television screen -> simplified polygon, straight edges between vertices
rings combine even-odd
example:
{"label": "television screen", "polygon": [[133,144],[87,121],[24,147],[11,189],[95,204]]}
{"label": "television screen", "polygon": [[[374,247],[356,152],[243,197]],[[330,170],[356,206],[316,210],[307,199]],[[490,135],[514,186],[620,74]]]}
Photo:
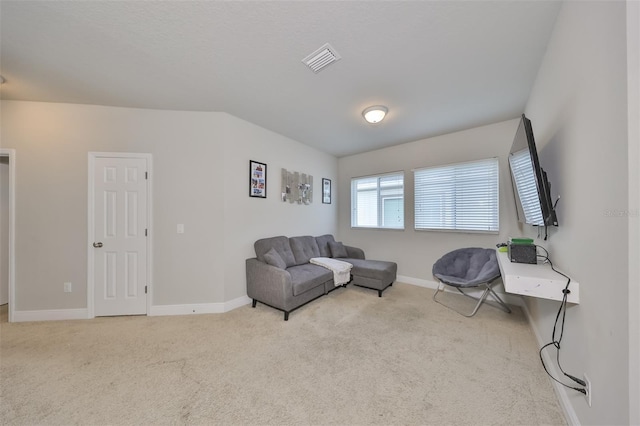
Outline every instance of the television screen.
{"label": "television screen", "polygon": [[539,162],[532,128],[531,121],[523,114],[509,154],[509,163],[512,179],[518,217],[519,221],[536,226],[558,226],[557,220],[550,194],[550,189],[546,174],[540,166]]}

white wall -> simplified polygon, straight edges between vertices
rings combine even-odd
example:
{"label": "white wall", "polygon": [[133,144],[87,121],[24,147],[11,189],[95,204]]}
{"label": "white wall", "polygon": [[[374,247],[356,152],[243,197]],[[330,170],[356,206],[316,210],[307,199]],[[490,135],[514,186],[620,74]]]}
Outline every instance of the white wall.
{"label": "white wall", "polygon": [[[87,152],[92,151],[140,152],[153,154],[153,305],[199,304],[224,302],[246,295],[244,259],[253,255],[252,244],[258,238],[279,233],[290,235],[302,233],[336,233],[335,206],[323,206],[316,200],[312,206],[278,205],[279,166],[307,171],[318,178],[335,176],[337,159],[223,113],[162,111],[51,103],[2,101],[2,146],[16,149],[17,158],[16,219],[16,311],[86,308],[87,254]],[[268,200],[250,199],[248,195],[248,159],[268,162]],[[73,293],[63,293],[64,281],[72,281]],[[176,234],[177,223],[185,224],[185,234]]]}
{"label": "white wall", "polygon": [[[593,407],[588,407],[581,393],[569,390],[560,391],[581,424],[629,424],[629,274],[628,261],[629,222],[639,218],[628,215],[628,170],[626,28],[625,2],[565,2],[557,20],[556,26],[525,111],[533,123],[542,165],[547,169],[552,181],[552,192],[562,196],[558,206],[559,227],[551,236],[548,246],[554,264],[580,283],[580,304],[568,307],[561,359],[564,370],[580,378],[584,372],[591,378]],[[558,303],[529,298],[527,305],[537,332],[545,339],[550,338]]]}
{"label": "white wall", "polygon": [[640,258],[640,192],[640,1],[630,0],[627,3],[627,62],[629,141],[629,212],[636,212],[636,217],[629,215],[629,251],[628,255],[629,269],[629,378],[630,424],[640,424],[640,396],[640,262],[636,261]]}
{"label": "white wall", "polygon": [[[256,255],[253,246],[255,239],[280,235],[284,236],[335,234],[337,227],[337,204],[322,204],[321,187],[322,178],[336,179],[337,173],[337,162],[336,158],[261,128],[243,120],[227,115],[228,142],[224,151],[225,186],[227,191],[224,201],[225,243],[225,273],[226,301],[246,294],[246,280],[245,259]],[[281,201],[281,168],[312,175],[314,188],[313,201],[310,205],[289,204]],[[249,159],[267,164],[267,199],[249,198],[248,193]]]}
{"label": "white wall", "polygon": [[[507,157],[518,125],[518,118],[508,121],[454,133],[338,159],[339,172],[338,191],[339,208],[338,231],[339,238],[346,244],[363,248],[368,258],[395,261],[398,265],[398,275],[419,280],[434,281],[431,271],[432,264],[445,253],[456,248],[474,246],[494,248],[496,243],[506,241],[511,234],[521,231],[517,223]],[[414,212],[414,182],[412,169],[482,159],[498,156],[500,165],[500,234],[490,234],[429,231],[415,231],[413,226]],[[405,230],[351,229],[350,194],[350,178],[390,172],[404,171],[405,181]]]}

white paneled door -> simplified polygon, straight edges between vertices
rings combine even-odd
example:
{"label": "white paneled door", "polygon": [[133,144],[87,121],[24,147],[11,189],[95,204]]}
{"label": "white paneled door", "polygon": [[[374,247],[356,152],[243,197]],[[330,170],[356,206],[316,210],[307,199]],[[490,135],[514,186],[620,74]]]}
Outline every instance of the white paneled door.
{"label": "white paneled door", "polygon": [[93,252],[94,312],[95,316],[135,315],[147,313],[147,264],[148,260],[147,247],[147,193],[148,189],[147,176],[147,158],[97,157],[94,159],[93,188],[93,241],[90,248]]}

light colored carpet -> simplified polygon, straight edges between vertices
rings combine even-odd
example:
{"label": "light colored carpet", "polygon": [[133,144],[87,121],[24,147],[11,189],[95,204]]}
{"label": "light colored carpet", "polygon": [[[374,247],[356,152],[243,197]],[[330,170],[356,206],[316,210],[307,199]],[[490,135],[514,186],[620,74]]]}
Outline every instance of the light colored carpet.
{"label": "light colored carpet", "polygon": [[[288,322],[282,321],[282,313],[260,304],[254,310],[249,305],[224,314],[163,317],[123,317],[88,320],[7,324],[0,324],[1,424],[296,424],[506,424],[511,425],[566,424],[551,385],[540,365],[535,339],[520,309],[508,314],[488,306],[481,307],[475,318],[465,318],[431,301],[433,290],[397,283],[379,298],[376,292],[351,286],[337,290],[292,313]],[[468,309],[473,301],[461,300]],[[462,296],[445,295],[455,301]]]}

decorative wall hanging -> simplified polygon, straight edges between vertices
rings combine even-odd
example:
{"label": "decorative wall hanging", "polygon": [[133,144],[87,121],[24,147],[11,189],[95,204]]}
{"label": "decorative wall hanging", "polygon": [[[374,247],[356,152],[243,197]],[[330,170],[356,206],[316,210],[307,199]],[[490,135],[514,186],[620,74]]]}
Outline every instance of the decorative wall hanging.
{"label": "decorative wall hanging", "polygon": [[290,172],[283,168],[282,171],[282,186],[281,197],[283,202],[289,201],[291,203],[305,204],[307,205],[312,203],[313,189],[313,176],[297,172]]}
{"label": "decorative wall hanging", "polygon": [[267,196],[267,164],[250,160],[249,192],[249,197],[266,198]]}
{"label": "decorative wall hanging", "polygon": [[323,177],[322,182],[322,195],[323,193],[322,203],[327,204],[331,204],[331,180]]}

